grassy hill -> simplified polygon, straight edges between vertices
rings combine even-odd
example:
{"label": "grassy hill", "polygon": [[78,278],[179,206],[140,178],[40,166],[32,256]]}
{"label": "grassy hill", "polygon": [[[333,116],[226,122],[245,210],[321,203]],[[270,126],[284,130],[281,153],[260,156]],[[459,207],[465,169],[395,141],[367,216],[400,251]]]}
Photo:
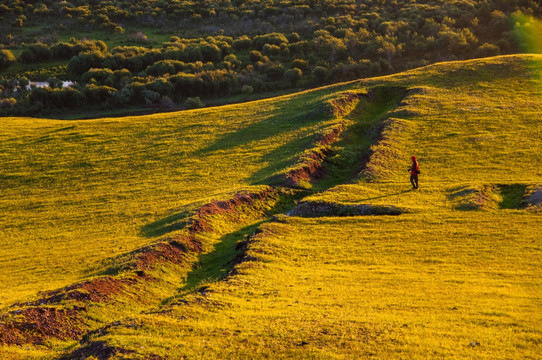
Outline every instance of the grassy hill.
{"label": "grassy hill", "polygon": [[[390,76],[363,80],[245,104],[153,116],[75,121],[5,118],[0,122],[2,169],[0,176],[1,213],[0,281],[4,286],[1,294],[0,353],[9,358],[96,358],[161,359],[286,358],[337,359],[360,358],[538,358],[541,351],[542,297],[540,210],[528,197],[542,186],[542,126],[542,55],[520,55],[438,64]],[[420,190],[411,191],[407,171],[411,154],[420,158]]]}
{"label": "grassy hill", "polygon": [[2,297],[2,305],[35,293],[35,289],[45,290],[61,286],[100,270],[102,260],[134,249],[150,242],[163,233],[155,222],[170,216],[180,218],[183,214],[212,199],[227,197],[236,191],[261,182],[291,161],[332,118],[315,110],[321,100],[332,95],[334,90],[325,90],[246,105],[144,117],[77,121],[58,121],[35,119],[3,118],[1,124],[3,170],[1,175],[2,221],[2,232],[8,236],[2,244],[2,262],[1,281],[10,289]]}

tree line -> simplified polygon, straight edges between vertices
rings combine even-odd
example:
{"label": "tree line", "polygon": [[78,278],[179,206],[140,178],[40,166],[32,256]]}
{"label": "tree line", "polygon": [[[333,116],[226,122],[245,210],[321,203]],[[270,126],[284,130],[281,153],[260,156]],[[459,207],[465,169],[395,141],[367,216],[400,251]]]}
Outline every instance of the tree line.
{"label": "tree line", "polygon": [[[31,3],[17,0],[0,4],[0,16],[4,29],[0,54],[0,71],[7,69],[17,61],[26,65],[40,66],[44,61],[60,61],[66,64],[60,77],[77,82],[73,88],[55,88],[55,79],[51,78],[52,88],[28,88],[24,73],[2,77],[0,84],[0,113],[21,113],[90,106],[113,107],[141,104],[160,106],[189,103],[200,104],[194,97],[212,98],[289,88],[314,86],[330,82],[379,75],[425,65],[437,61],[473,58],[518,52],[523,44],[514,34],[514,19],[523,14],[523,19],[542,15],[542,5],[533,0],[433,1],[381,0],[269,1],[203,1],[197,2],[162,0],[100,2],[94,0],[69,2],[50,0]],[[153,26],[173,35],[161,44],[151,43],[141,31],[125,35],[132,45],[109,48],[104,41],[72,38],[69,42],[45,41],[23,44],[17,38],[16,20],[24,18],[23,23],[35,24],[57,15],[65,29],[79,30],[93,28],[119,33],[131,26]],[[9,48],[21,49],[17,59]]]}

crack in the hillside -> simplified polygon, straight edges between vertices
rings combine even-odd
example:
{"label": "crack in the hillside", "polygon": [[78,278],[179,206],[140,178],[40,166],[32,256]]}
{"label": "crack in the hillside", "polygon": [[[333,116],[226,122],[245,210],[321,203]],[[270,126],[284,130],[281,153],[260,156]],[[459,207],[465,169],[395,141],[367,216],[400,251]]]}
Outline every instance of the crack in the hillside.
{"label": "crack in the hillside", "polygon": [[358,96],[359,102],[349,113],[343,115],[355,123],[342,129],[340,139],[336,139],[321,163],[320,176],[313,178],[317,189],[323,191],[337,185],[349,183],[361,177],[370,177],[370,174],[366,174],[367,166],[374,154],[373,147],[383,140],[383,133],[391,125],[390,114],[396,113],[408,94],[408,90],[403,87],[382,87],[371,88],[367,93]]}

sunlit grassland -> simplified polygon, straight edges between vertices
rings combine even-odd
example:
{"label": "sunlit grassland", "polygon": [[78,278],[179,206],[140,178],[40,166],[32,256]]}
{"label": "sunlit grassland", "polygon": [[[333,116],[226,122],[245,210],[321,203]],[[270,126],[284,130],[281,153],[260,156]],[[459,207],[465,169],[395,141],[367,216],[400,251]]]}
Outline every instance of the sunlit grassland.
{"label": "sunlit grassland", "polygon": [[[518,62],[507,57],[476,60],[465,64],[455,63],[440,64],[426,68],[416,78],[416,84],[409,83],[411,88],[417,85],[422,89],[422,94],[409,95],[405,100],[404,108],[409,113],[406,117],[398,113],[402,125],[398,130],[391,132],[395,154],[389,158],[383,157],[385,172],[376,182],[366,183],[362,177],[354,185],[341,185],[310,198],[328,201],[385,203],[440,212],[450,206],[449,195],[463,186],[489,184],[539,184],[542,177],[542,129],[539,123],[542,110],[542,92],[539,86],[541,81],[536,69],[540,66],[540,55],[526,58],[532,61]],[[409,193],[408,170],[411,155],[417,155],[421,169],[419,193]],[[446,71],[446,77],[437,74]]]}
{"label": "sunlit grassland", "polygon": [[163,218],[190,210],[214,198],[224,198],[236,191],[262,181],[293,159],[295,155],[314,140],[315,132],[326,124],[326,116],[314,111],[331,90],[325,90],[249,104],[197,111],[128,118],[75,121],[5,118],[0,121],[0,154],[2,165],[0,193],[1,231],[3,235],[0,251],[1,261],[0,281],[3,285],[0,304],[4,305],[42,290],[54,288],[101,270],[101,261],[151,242],[155,236],[144,232],[145,226]]}
{"label": "sunlit grassland", "polygon": [[136,320],[136,330],[119,327],[111,334],[98,339],[135,350],[141,354],[149,353],[174,358],[287,358],[344,359],[374,357],[379,358],[537,358],[542,336],[539,325],[542,320],[540,311],[542,290],[539,263],[541,248],[539,216],[522,214],[449,214],[436,217],[429,214],[395,217],[301,219],[287,219],[285,223],[269,223],[261,227],[265,232],[257,237],[248,254],[258,258],[258,262],[248,262],[238,266],[242,275],[214,284],[204,296],[198,293],[183,297],[183,303],[167,306],[162,314],[143,315]]}
{"label": "sunlit grassland", "polygon": [[[375,178],[328,173],[305,199],[352,204],[393,205],[409,210],[403,215],[305,219],[280,215],[274,222],[255,217],[242,226],[216,220],[220,230],[209,239],[210,247],[184,279],[178,279],[178,291],[151,310],[129,309],[120,324],[89,338],[133,351],[129,359],[154,355],[170,359],[281,358],[341,359],[372,358],[537,359],[542,351],[542,245],[540,213],[516,207],[517,191],[542,182],[542,96],[539,73],[542,56],[523,55],[438,64],[387,77],[364,80],[273,99],[225,107],[141,117],[71,121],[27,119],[0,119],[0,159],[4,164],[0,178],[0,232],[5,236],[0,245],[0,281],[3,286],[1,305],[32,297],[36,291],[54,288],[102,271],[105,260],[152,242],[161,235],[160,225],[213,199],[226,198],[239,189],[255,188],[290,166],[306,148],[310,147],[319,131],[338,121],[318,110],[324,102],[343,90],[363,91],[385,85],[408,91],[398,107],[384,103],[369,112],[371,122],[384,118],[395,119],[386,144],[378,144],[369,163],[376,169]],[[495,190],[493,206],[464,212],[457,204],[471,189],[520,184]],[[363,134],[348,134],[352,144],[341,141],[331,146],[337,152],[328,169],[350,163],[344,157],[368,144]],[[222,279],[231,266],[234,243],[257,228],[262,230],[248,246],[248,261],[238,264],[233,275]],[[50,349],[72,351],[64,343],[46,347],[4,348],[15,357],[56,358]],[[408,180],[411,154],[420,160],[420,189],[412,192]],[[362,113],[352,112],[346,122],[368,121]],[[102,317],[117,310],[104,305]],[[373,126],[362,125],[359,131],[374,131]]]}
{"label": "sunlit grassland", "polygon": [[[495,195],[496,206],[488,210],[459,211],[456,204],[464,190],[486,186],[520,184],[524,186],[540,183],[542,179],[540,161],[542,100],[534,67],[541,57],[526,56],[497,58],[437,65],[395,76],[366,81],[351,86],[369,88],[382,84],[424,89],[406,96],[403,106],[409,112],[395,115],[405,125],[393,132],[394,158],[381,158],[389,168],[374,180],[368,182],[362,177],[314,194],[303,199],[336,202],[393,205],[408,209],[410,213],[390,217],[326,218],[310,219],[279,217],[279,222],[257,224],[264,231],[255,237],[247,253],[253,260],[238,265],[237,274],[225,280],[208,279],[205,294],[190,286],[156,312],[142,314],[132,321],[136,327],[120,326],[94,340],[135,351],[138,355],[153,354],[169,358],[298,358],[327,359],[376,358],[537,359],[542,349],[542,288],[540,262],[542,247],[540,213],[510,207],[509,197],[514,193],[507,190]],[[420,190],[411,192],[407,170],[411,154],[419,157],[422,171]]]}

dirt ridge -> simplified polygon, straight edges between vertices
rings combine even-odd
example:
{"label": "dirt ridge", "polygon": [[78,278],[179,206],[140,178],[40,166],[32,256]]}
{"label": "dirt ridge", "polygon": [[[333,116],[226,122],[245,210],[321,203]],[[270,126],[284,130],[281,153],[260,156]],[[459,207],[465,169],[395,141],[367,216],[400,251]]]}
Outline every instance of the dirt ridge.
{"label": "dirt ridge", "polygon": [[345,129],[343,122],[332,126],[322,133],[315,142],[313,147],[308,150],[297,159],[296,164],[284,176],[282,182],[285,186],[293,188],[303,188],[302,184],[305,182],[312,182],[322,177],[323,173],[323,164],[326,157],[332,154],[331,146],[330,145],[340,140],[341,135]]}
{"label": "dirt ridge", "polygon": [[290,170],[285,173],[281,182],[284,186],[295,188],[309,188],[310,184],[322,178],[326,172],[325,165],[326,159],[333,155],[333,149],[331,145],[339,141],[346,131],[353,129],[356,125],[346,125],[347,122],[339,118],[354,112],[362,99],[369,103],[374,102],[396,100],[391,109],[387,110],[368,134],[374,143],[367,152],[359,160],[358,164],[352,173],[350,181],[361,176],[368,180],[372,180],[384,174],[390,166],[385,166],[388,161],[400,159],[401,155],[393,139],[394,132],[404,131],[405,123],[404,119],[414,115],[410,109],[409,96],[424,94],[417,88],[408,89],[403,87],[377,87],[365,92],[344,92],[338,97],[325,102],[329,113],[337,117],[340,122],[325,129],[315,142],[313,147],[307,150],[296,160],[296,164]]}
{"label": "dirt ridge", "polygon": [[[318,136],[314,143],[314,145],[299,156],[290,170],[281,176],[280,183],[284,186],[292,188],[306,188],[307,183],[315,182],[322,177],[325,172],[323,166],[325,159],[333,153],[331,145],[339,141],[342,134],[346,129],[346,124],[342,121],[324,129]],[[323,104],[324,112],[336,118],[340,118],[352,112],[358,103],[361,97],[371,98],[366,92],[356,92],[348,91],[342,93],[338,96],[327,101]]]}
{"label": "dirt ridge", "polygon": [[231,277],[235,276],[239,274],[239,265],[245,262],[256,261],[258,260],[255,257],[248,254],[249,249],[251,244],[257,240],[259,234],[264,232],[258,227],[251,235],[247,235],[244,239],[236,244],[235,250],[239,251],[238,255],[231,262],[233,266],[230,272],[224,276],[223,280],[226,280]]}
{"label": "dirt ridge", "polygon": [[69,354],[59,358],[60,360],[79,359],[86,359],[92,356],[100,360],[107,360],[117,355],[128,355],[134,353],[134,351],[112,346],[105,341],[93,341]]}
{"label": "dirt ridge", "polygon": [[[38,345],[43,345],[46,338],[53,337],[62,340],[76,338],[80,336],[84,333],[85,322],[82,313],[86,312],[86,307],[74,307],[65,309],[61,308],[37,306],[31,306],[19,310],[11,311],[2,317],[9,316],[9,321],[0,323],[0,344],[21,345],[27,343],[32,343]],[[0,321],[4,320],[0,317]]]}
{"label": "dirt ridge", "polygon": [[257,201],[269,201],[276,200],[285,192],[281,189],[269,187],[259,192],[239,192],[230,199],[213,201],[198,208],[188,220],[182,234],[166,238],[156,244],[148,245],[126,255],[131,260],[124,264],[115,276],[102,276],[43,293],[38,300],[11,305],[15,310],[0,314],[0,344],[11,345],[19,345],[27,343],[42,344],[48,337],[62,340],[71,339],[80,339],[88,329],[87,318],[87,307],[95,303],[104,303],[113,301],[115,296],[120,295],[139,283],[158,280],[146,273],[160,263],[187,264],[188,253],[200,254],[203,250],[203,244],[199,236],[213,231],[213,216],[228,214],[233,222],[242,215],[243,208],[254,206]]}
{"label": "dirt ridge", "polygon": [[328,114],[338,117],[344,116],[351,112],[355,107],[358,101],[362,97],[370,97],[367,93],[347,91],[339,94],[339,96],[327,101],[326,104],[326,110]]}

